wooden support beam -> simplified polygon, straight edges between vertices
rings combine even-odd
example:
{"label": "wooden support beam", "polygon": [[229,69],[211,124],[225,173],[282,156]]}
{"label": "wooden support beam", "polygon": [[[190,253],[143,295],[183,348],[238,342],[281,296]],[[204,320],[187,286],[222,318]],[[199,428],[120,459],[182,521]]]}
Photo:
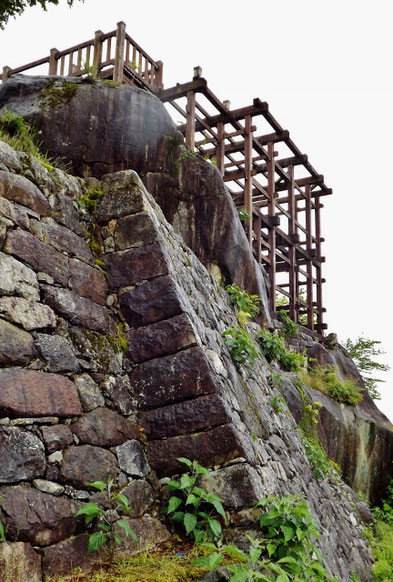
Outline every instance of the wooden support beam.
{"label": "wooden support beam", "polygon": [[186,129],[185,133],[186,145],[192,150],[194,150],[195,144],[195,103],[196,99],[195,92],[191,91],[187,95],[187,104],[186,108],[187,116]]}
{"label": "wooden support beam", "polygon": [[163,90],[159,91],[157,95],[162,102],[168,102],[182,97],[186,97],[190,91],[197,92],[203,92],[207,87],[207,83],[206,79],[202,78],[197,78],[192,81],[184,84],[177,84],[176,86]]}
{"label": "wooden support beam", "polygon": [[216,153],[216,157],[217,167],[223,175],[225,171],[225,151],[224,128],[224,124],[220,122],[217,126],[217,133],[218,139],[217,144],[217,148],[215,148]]}
{"label": "wooden support beam", "polygon": [[246,115],[245,120],[245,136],[244,159],[244,177],[245,181],[244,188],[244,206],[251,218],[245,220],[246,232],[250,246],[252,246],[252,176],[251,172],[252,168],[252,134],[251,129],[252,123],[252,119],[251,115]]}

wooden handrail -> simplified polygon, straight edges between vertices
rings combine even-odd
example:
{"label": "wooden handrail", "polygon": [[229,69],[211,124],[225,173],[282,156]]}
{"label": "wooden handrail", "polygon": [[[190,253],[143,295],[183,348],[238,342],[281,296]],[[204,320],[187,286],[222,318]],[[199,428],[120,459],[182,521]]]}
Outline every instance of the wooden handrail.
{"label": "wooden handrail", "polygon": [[[60,75],[80,76],[89,72],[86,66],[87,62],[94,65],[95,73],[98,77],[111,75],[115,81],[128,83],[133,82],[154,92],[162,89],[162,73],[163,65],[161,61],[154,61],[147,52],[126,33],[126,25],[122,22],[118,22],[116,30],[106,33],[97,30],[94,38],[60,51],[52,48],[49,56],[15,68],[3,67],[2,78],[3,83],[12,75],[30,70],[47,63],[49,64],[49,75],[57,75],[60,63]],[[107,68],[113,65],[113,69]],[[110,42],[115,38],[115,42]]]}

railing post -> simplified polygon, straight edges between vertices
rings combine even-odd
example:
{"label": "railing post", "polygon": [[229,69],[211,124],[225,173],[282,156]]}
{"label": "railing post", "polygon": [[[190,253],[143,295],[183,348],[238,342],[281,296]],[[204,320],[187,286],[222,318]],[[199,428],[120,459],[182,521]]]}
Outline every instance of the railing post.
{"label": "railing post", "polygon": [[57,75],[58,60],[56,57],[59,51],[55,48],[50,49],[49,71],[49,75]]}
{"label": "railing post", "polygon": [[125,23],[121,21],[122,22],[117,23],[116,39],[115,62],[114,67],[113,80],[120,83],[123,81],[124,69],[124,57],[125,35],[125,31],[126,27]]}
{"label": "railing post", "polygon": [[163,62],[161,61],[156,61],[158,68],[155,72],[154,80],[153,83],[153,87],[158,90],[161,90],[163,87]]}
{"label": "railing post", "polygon": [[4,66],[3,68],[2,77],[2,81],[3,83],[6,82],[10,75],[9,73],[12,69],[8,66]]}
{"label": "railing post", "polygon": [[101,68],[102,56],[102,42],[101,38],[104,33],[100,30],[99,30],[95,32],[94,44],[93,67],[96,76],[98,76],[99,72]]}

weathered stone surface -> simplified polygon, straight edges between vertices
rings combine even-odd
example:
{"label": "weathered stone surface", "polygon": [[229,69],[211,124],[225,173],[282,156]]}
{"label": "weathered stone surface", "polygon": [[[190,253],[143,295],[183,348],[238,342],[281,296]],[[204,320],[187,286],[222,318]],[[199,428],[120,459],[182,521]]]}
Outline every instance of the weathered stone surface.
{"label": "weathered stone surface", "polygon": [[229,424],[227,424],[202,433],[196,433],[188,435],[171,437],[164,440],[149,441],[147,451],[149,462],[159,477],[175,475],[173,474],[184,472],[184,466],[176,459],[180,456],[195,460],[207,466],[212,466],[237,457],[246,456],[243,447],[233,426]]}
{"label": "weathered stone surface", "polygon": [[37,334],[37,336],[35,343],[39,351],[47,363],[49,372],[63,372],[68,371],[75,372],[79,370],[79,365],[76,357],[72,349],[69,341],[64,337],[57,335],[40,334]]}
{"label": "weathered stone surface", "polygon": [[51,494],[56,496],[60,495],[66,491],[64,487],[55,482],[50,481],[42,479],[34,479],[33,482],[33,486],[39,490],[43,492]]}
{"label": "weathered stone surface", "polygon": [[133,481],[120,491],[128,500],[129,504],[132,508],[132,514],[133,518],[141,517],[150,508],[154,501],[154,493],[150,484],[145,479],[139,479]]}
{"label": "weathered stone surface", "polygon": [[45,452],[42,442],[34,435],[30,432],[22,430],[16,427],[0,427],[0,483],[11,483],[43,476],[45,472],[46,465]]}
{"label": "weathered stone surface", "polygon": [[56,318],[54,313],[51,308],[40,303],[27,300],[21,297],[0,297],[0,313],[8,320],[18,324],[27,330],[32,330],[50,328],[56,328]]}
{"label": "weathered stone surface", "polygon": [[39,300],[39,286],[35,272],[11,256],[0,252],[0,295],[18,295],[28,300],[37,301]]}
{"label": "weathered stone surface", "polygon": [[75,207],[73,201],[69,195],[57,191],[56,195],[49,197],[49,202],[51,205],[52,211],[51,215],[58,223],[72,230],[77,234],[83,236],[84,232],[83,228],[79,221],[79,215],[78,211]]}
{"label": "weathered stone surface", "polygon": [[113,328],[113,324],[106,309],[83,297],[80,297],[75,293],[69,290],[43,285],[43,300],[52,308],[63,317],[67,319],[73,324],[82,326],[97,332],[108,333]]}
{"label": "weathered stone surface", "polygon": [[21,417],[51,416],[70,417],[81,414],[81,407],[75,385],[68,379],[59,375],[21,369],[9,368],[0,370],[0,416]]}
{"label": "weathered stone surface", "polygon": [[144,428],[147,436],[151,439],[155,439],[167,436],[172,436],[196,432],[199,430],[212,428],[218,425],[228,423],[230,419],[227,409],[224,405],[222,400],[217,394],[211,394],[206,396],[151,410],[142,412],[140,419],[141,424]]}
{"label": "weathered stone surface", "polygon": [[[40,98],[41,91],[54,81],[49,77],[25,77],[17,76],[9,80],[7,87],[3,89],[0,98],[0,106],[7,106],[17,113],[21,112],[40,134],[43,148],[53,157],[63,157],[71,163],[71,173],[78,176],[100,175],[132,167],[138,172],[147,157],[155,167],[159,167],[162,156],[160,152],[160,137],[174,132],[174,124],[162,103],[151,93],[133,86],[111,87],[99,81],[90,84],[74,78],[69,80],[77,85],[71,100],[64,99],[58,107],[45,107],[45,99]],[[62,93],[64,78],[55,81],[54,89]],[[58,135],[67,136],[59,141]]]}
{"label": "weathered stone surface", "polygon": [[130,291],[126,291],[119,296],[119,301],[122,313],[130,326],[137,327],[157,322],[161,320],[170,318],[181,313],[183,310],[179,297],[179,293],[174,282],[168,276],[162,276],[145,283]]}
{"label": "weathered stone surface", "polygon": [[34,345],[34,340],[30,334],[11,324],[0,318],[0,366],[15,366],[27,364],[37,355]]}
{"label": "weathered stone surface", "polygon": [[75,385],[77,389],[80,400],[84,411],[89,411],[101,406],[104,406],[105,400],[99,388],[89,374],[82,374],[75,377]]}
{"label": "weathered stone surface", "polygon": [[143,247],[133,248],[109,254],[104,257],[109,276],[109,285],[110,289],[114,290],[134,284],[145,279],[149,279],[168,273],[168,267],[162,251],[158,244],[153,244]]}
{"label": "weathered stone surface", "polygon": [[76,568],[83,573],[89,573],[93,567],[101,562],[105,559],[105,555],[104,550],[101,550],[88,553],[89,534],[80,534],[48,547],[42,548],[42,571],[44,576],[55,576],[55,577],[74,574]]}
{"label": "weathered stone surface", "polygon": [[2,163],[10,169],[19,172],[21,172],[23,168],[18,155],[9,145],[2,141],[0,141],[0,162]]}
{"label": "weathered stone surface", "polygon": [[9,201],[1,196],[0,197],[0,215],[2,215],[10,220],[18,226],[25,229],[29,229],[29,217],[27,212],[25,208],[15,203]]}
{"label": "weathered stone surface", "polygon": [[119,473],[119,468],[115,457],[110,451],[97,447],[89,445],[83,445],[76,447],[70,447],[65,450],[61,466],[61,475],[64,481],[68,482],[76,486],[83,486],[85,482],[93,482],[97,480],[101,480],[106,482],[110,476],[115,480]]}
{"label": "weathered stone surface", "polygon": [[121,537],[122,541],[115,549],[115,554],[128,556],[148,548],[154,547],[168,540],[171,536],[167,528],[157,519],[147,516],[140,519],[131,519],[126,517],[124,518],[137,536],[138,541],[136,544],[129,536],[125,537],[123,530],[116,526],[115,532]]}
{"label": "weathered stone surface", "polygon": [[49,216],[51,211],[50,205],[40,190],[31,182],[25,178],[25,177],[0,170],[0,195],[7,199],[18,203],[33,210],[42,216]]}
{"label": "weathered stone surface", "polygon": [[5,217],[1,215],[0,216],[0,249],[2,249],[5,240],[9,229],[14,226],[13,222]]}
{"label": "weathered stone surface", "polygon": [[127,355],[134,363],[140,363],[150,359],[172,354],[182,349],[191,347],[197,345],[198,341],[190,320],[187,314],[180,314],[170,319],[158,322],[145,327],[130,330],[127,334],[128,346]]}
{"label": "weathered stone surface", "polygon": [[209,478],[203,476],[200,480],[200,484],[206,491],[214,493],[222,498],[225,508],[232,510],[237,510],[254,506],[260,498],[264,497],[265,493],[261,479],[256,469],[245,463],[240,463],[211,472]]}
{"label": "weathered stone surface", "polygon": [[92,253],[84,239],[68,228],[57,223],[52,219],[39,222],[37,234],[42,241],[48,243],[60,252],[65,252],[69,255],[88,260],[92,260]]}
{"label": "weathered stone surface", "polygon": [[63,497],[57,497],[33,488],[27,488],[19,486],[2,486],[0,490],[0,513],[7,526],[7,533],[8,537],[37,545],[44,546],[56,543],[72,535],[80,530],[83,524],[82,518],[75,518],[75,514],[82,503]]}
{"label": "weathered stone surface", "polygon": [[74,292],[81,296],[89,299],[101,305],[105,305],[107,290],[107,284],[104,274],[99,270],[90,266],[83,262],[76,259],[70,259],[70,271],[72,287]]}
{"label": "weathered stone surface", "polygon": [[115,239],[117,249],[122,250],[133,247],[137,247],[149,245],[157,241],[157,235],[156,226],[150,215],[146,212],[140,213],[121,218],[119,219],[116,227],[114,239]]}
{"label": "weathered stone surface", "polygon": [[136,477],[144,477],[148,474],[150,470],[143,447],[137,440],[129,440],[115,449],[119,464],[122,471],[131,476]]}
{"label": "weathered stone surface", "polygon": [[[218,389],[203,350],[199,347],[194,347],[171,356],[159,358],[145,362],[135,368],[131,373],[130,378],[131,384],[139,398],[139,406],[143,409],[149,409],[169,404],[205,394],[216,393]],[[165,377],[165,384],[161,381]]]}
{"label": "weathered stone surface", "polygon": [[41,558],[33,549],[30,543],[16,542],[5,542],[0,544],[0,578],[1,582],[42,582]]}
{"label": "weathered stone surface", "polygon": [[134,425],[115,412],[107,408],[96,408],[96,409],[79,418],[71,427],[72,432],[80,439],[81,443],[83,443],[105,447],[112,447],[121,444],[130,439],[136,439],[139,435],[138,428]]}
{"label": "weathered stone surface", "polygon": [[104,195],[98,203],[95,215],[96,219],[99,224],[103,224],[107,223],[112,219],[118,218],[129,215],[142,212],[147,209],[147,204],[144,195],[144,187],[137,174],[132,170],[126,170],[124,171],[105,175],[102,179],[101,184]]}
{"label": "weathered stone surface", "polygon": [[73,439],[72,433],[70,429],[67,425],[63,425],[59,424],[54,426],[45,426],[41,428],[41,434],[48,453],[52,453],[56,451],[62,450],[72,443]]}
{"label": "weathered stone surface", "polygon": [[49,245],[41,241],[30,233],[17,229],[9,233],[4,245],[4,250],[29,264],[34,269],[48,274],[53,277],[54,281],[66,287],[69,278],[68,269],[68,258],[55,250]]}
{"label": "weathered stone surface", "polygon": [[128,376],[111,376],[103,382],[103,389],[106,396],[109,397],[119,413],[123,415],[129,415],[137,409],[137,400],[134,393],[131,388]]}

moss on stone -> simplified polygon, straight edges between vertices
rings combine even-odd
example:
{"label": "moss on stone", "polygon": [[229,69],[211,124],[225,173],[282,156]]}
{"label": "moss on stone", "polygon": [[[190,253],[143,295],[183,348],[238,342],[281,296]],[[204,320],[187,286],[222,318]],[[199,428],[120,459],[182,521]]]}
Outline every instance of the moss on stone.
{"label": "moss on stone", "polygon": [[65,80],[60,82],[57,80],[53,80],[46,88],[41,91],[39,98],[42,106],[50,108],[55,108],[59,106],[70,102],[76,93],[77,87],[77,83],[70,82]]}

